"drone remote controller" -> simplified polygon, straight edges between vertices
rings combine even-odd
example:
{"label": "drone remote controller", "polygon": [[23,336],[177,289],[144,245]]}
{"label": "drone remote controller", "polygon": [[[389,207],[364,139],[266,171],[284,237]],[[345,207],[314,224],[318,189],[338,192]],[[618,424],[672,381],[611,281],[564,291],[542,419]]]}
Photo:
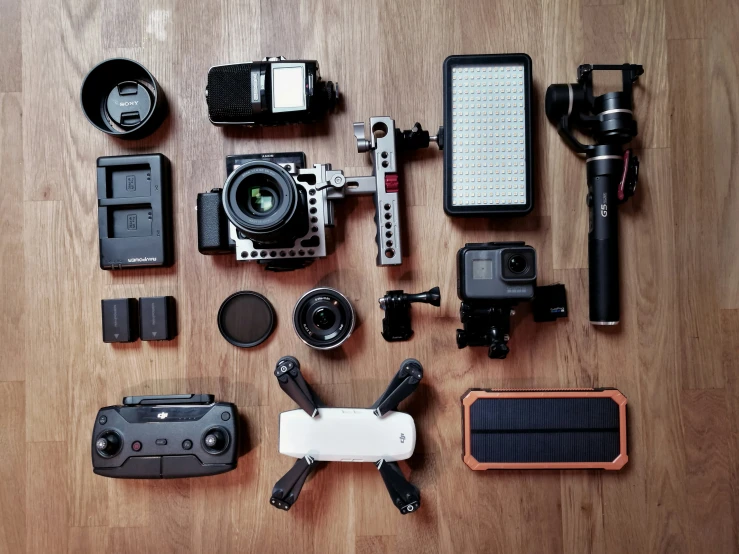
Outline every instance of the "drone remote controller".
{"label": "drone remote controller", "polygon": [[122,405],[103,407],[97,414],[92,436],[92,463],[94,473],[108,477],[148,479],[194,477],[223,473],[236,468],[238,453],[238,413],[235,404],[214,401],[214,396],[205,394],[185,394],[182,395],[125,397]]}

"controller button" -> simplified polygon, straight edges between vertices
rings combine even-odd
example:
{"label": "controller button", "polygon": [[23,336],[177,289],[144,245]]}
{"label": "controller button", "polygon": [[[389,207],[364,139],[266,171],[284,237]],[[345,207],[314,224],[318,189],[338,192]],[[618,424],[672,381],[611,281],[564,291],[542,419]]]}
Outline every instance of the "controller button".
{"label": "controller button", "polygon": [[101,415],[98,420],[99,425],[103,425],[107,423],[107,418],[105,415]]}
{"label": "controller button", "polygon": [[191,440],[184,440],[182,444],[182,448],[186,450],[190,450],[192,448],[193,444]]}
{"label": "controller button", "polygon": [[142,446],[141,442],[139,441],[134,441],[131,446],[133,451],[137,452],[141,450]]}
{"label": "controller button", "polygon": [[156,439],[155,442],[156,445],[162,446],[167,445],[167,439]]}
{"label": "controller button", "polygon": [[224,421],[226,421],[230,420],[231,416],[229,412],[223,412],[221,415],[221,419]]}

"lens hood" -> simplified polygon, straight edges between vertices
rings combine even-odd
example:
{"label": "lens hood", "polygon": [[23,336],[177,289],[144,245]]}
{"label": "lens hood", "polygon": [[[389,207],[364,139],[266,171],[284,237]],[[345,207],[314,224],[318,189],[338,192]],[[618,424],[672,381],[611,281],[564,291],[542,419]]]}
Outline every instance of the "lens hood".
{"label": "lens hood", "polygon": [[82,110],[90,123],[104,133],[124,139],[133,140],[143,138],[151,134],[161,125],[167,114],[167,102],[164,93],[153,75],[142,65],[132,60],[121,58],[114,58],[103,61],[92,69],[83,81],[80,94]]}

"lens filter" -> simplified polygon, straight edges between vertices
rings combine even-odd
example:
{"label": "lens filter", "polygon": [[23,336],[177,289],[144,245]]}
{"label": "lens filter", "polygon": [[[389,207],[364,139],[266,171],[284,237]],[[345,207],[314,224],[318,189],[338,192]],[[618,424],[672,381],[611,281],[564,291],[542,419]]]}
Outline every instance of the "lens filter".
{"label": "lens filter", "polygon": [[231,295],[222,303],[217,316],[219,330],[224,338],[230,343],[241,348],[250,348],[259,345],[269,337],[274,329],[276,318],[274,309],[270,302],[263,296],[255,292],[249,291],[241,291]]}

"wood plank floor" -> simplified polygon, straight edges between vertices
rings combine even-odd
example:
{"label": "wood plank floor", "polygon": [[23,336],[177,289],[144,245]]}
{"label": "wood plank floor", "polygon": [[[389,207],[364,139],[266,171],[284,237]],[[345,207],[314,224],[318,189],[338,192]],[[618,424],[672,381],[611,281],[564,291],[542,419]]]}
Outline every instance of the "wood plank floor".
{"label": "wood plank floor", "polygon": [[[735,552],[739,550],[739,38],[739,3],[735,0],[437,0],[204,2],[167,0],[0,0],[0,548],[0,552],[287,552],[318,553],[431,552],[572,553]],[[404,165],[408,256],[400,269],[376,268],[372,201],[352,198],[339,207],[335,253],[300,272],[270,275],[250,264],[201,256],[196,247],[195,195],[223,184],[226,154],[303,150],[310,163],[330,163],[351,173],[369,171],[367,154],[356,154],[351,122],[388,114],[406,129],[416,121],[433,130],[442,121],[442,61],[452,53],[520,52],[532,56],[536,104],[536,208],[532,216],[512,221],[457,220],[444,217],[441,198],[442,160],[436,151],[422,153]],[[628,60],[646,67],[635,101],[642,180],[636,198],[621,210],[622,325],[606,332],[588,324],[585,165],[568,151],[544,116],[543,95],[548,83],[574,81],[579,63],[623,63]],[[293,511],[284,514],[268,506],[271,487],[293,462],[277,453],[277,415],[294,405],[278,388],[271,371],[279,356],[294,354],[322,398],[332,405],[370,405],[405,357],[417,357],[426,366],[424,385],[407,407],[418,423],[419,445],[406,467],[423,494],[419,513],[403,517],[393,508],[376,470],[368,464],[331,464],[311,477]],[[618,387],[630,399],[629,463],[622,472],[472,472],[461,462],[460,395],[472,387]],[[157,482],[107,480],[91,473],[90,433],[97,408],[118,403],[124,395],[204,391],[237,404],[247,420],[250,449],[233,472],[211,478]],[[572,312],[568,320],[538,326],[519,313],[507,361],[488,361],[484,349],[456,350],[457,309],[454,254],[466,242],[521,239],[538,248],[541,282],[565,282]],[[100,155],[161,152],[173,162],[176,266],[165,270],[106,272],[98,268],[95,159]],[[323,77],[340,82],[345,108],[319,127],[224,131],[209,124],[203,94],[209,66],[279,55],[320,60]],[[136,59],[153,72],[168,95],[172,114],[160,130],[145,140],[126,144],[99,133],[85,120],[78,102],[81,81],[93,64],[116,55]],[[170,294],[177,298],[180,335],[172,343],[113,346],[101,342],[100,299]],[[326,355],[310,350],[297,339],[289,320],[296,298],[315,285],[332,285],[347,294],[359,312],[360,326],[344,348]],[[270,297],[280,319],[274,336],[259,348],[246,351],[229,346],[219,335],[214,317],[223,298],[246,288]],[[419,290],[440,285],[443,307],[414,309],[415,338],[407,343],[384,343],[376,299],[389,289]]]}

